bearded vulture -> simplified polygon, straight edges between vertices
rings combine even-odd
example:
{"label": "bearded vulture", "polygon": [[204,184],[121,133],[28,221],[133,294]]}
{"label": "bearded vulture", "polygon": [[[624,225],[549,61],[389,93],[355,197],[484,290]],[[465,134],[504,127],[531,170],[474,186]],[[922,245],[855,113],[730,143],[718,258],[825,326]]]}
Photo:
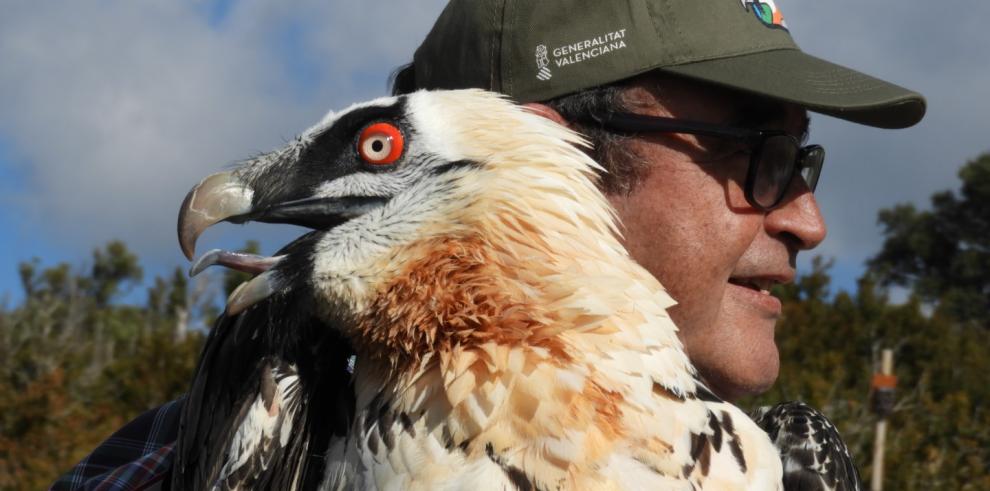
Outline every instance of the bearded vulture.
{"label": "bearded vulture", "polygon": [[179,214],[179,238],[184,251],[191,259],[198,235],[219,221],[289,223],[313,229],[269,258],[215,251],[207,254],[193,269],[219,264],[260,273],[233,292],[204,349],[182,419],[173,489],[339,489],[420,490],[487,489],[782,490],[782,461],[766,433],[738,408],[717,398],[701,381],[685,353],[666,309],[675,303],[659,282],[630,258],[619,242],[615,215],[593,182],[600,167],[581,150],[585,142],[576,134],[492,93],[467,90],[422,92],[363,103],[329,115],[284,148],[206,178],[189,192]]}

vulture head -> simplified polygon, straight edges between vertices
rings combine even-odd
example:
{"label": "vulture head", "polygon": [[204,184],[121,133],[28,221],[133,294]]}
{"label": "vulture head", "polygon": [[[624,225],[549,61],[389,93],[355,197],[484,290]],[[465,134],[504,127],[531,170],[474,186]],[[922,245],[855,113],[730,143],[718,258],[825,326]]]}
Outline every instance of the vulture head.
{"label": "vulture head", "polygon": [[474,90],[417,93],[380,99],[329,114],[284,148],[257,157],[232,170],[208,176],[190,191],[181,208],[178,225],[179,240],[186,257],[193,258],[196,240],[206,228],[221,221],[287,223],[314,229],[272,257],[253,257],[213,250],[192,267],[195,272],[215,263],[261,273],[238,289],[228,298],[227,315],[236,314],[263,300],[304,294],[324,316],[349,316],[345,333],[359,353],[363,344],[376,352],[388,351],[393,362],[409,353],[429,353],[465,343],[467,338],[496,335],[485,332],[485,319],[498,317],[501,335],[531,336],[538,319],[520,318],[518,332],[505,328],[506,309],[518,308],[540,295],[554,295],[554,288],[544,288],[548,271],[563,269],[576,258],[625,253],[618,242],[613,214],[593,182],[600,167],[581,150],[584,141],[576,134],[496,94]]}

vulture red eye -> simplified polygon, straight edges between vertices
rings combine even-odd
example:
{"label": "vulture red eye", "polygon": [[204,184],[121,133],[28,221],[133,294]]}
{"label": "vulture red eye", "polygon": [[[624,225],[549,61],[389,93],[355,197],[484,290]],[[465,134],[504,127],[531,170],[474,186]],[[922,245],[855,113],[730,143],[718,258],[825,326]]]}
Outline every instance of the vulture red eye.
{"label": "vulture red eye", "polygon": [[404,140],[401,131],[395,126],[389,123],[381,122],[372,125],[363,130],[358,141],[358,149],[362,158],[370,164],[385,165],[393,163],[401,156],[404,146]]}

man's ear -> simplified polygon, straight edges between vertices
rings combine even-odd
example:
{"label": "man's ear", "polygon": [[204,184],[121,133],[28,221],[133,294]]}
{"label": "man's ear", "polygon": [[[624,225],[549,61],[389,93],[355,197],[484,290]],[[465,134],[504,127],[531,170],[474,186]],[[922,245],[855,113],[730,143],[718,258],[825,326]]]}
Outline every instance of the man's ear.
{"label": "man's ear", "polygon": [[545,104],[533,102],[534,103],[529,103],[523,104],[523,106],[538,115],[542,116],[563,126],[570,128],[571,126],[570,122],[565,119],[553,108]]}

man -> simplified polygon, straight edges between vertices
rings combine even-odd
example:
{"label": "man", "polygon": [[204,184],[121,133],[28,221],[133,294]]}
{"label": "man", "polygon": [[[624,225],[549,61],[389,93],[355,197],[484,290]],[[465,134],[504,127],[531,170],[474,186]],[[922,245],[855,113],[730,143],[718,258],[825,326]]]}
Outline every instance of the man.
{"label": "man", "polygon": [[[587,134],[595,145],[596,157],[608,170],[601,183],[624,225],[624,243],[634,258],[660,280],[679,303],[671,311],[689,355],[707,382],[721,397],[732,400],[767,390],[777,378],[779,362],[773,335],[781,304],[765,293],[774,285],[793,280],[797,252],[817,246],[825,238],[825,227],[809,183],[789,172],[783,177],[779,202],[753,203],[753,189],[771,184],[772,176],[752,167],[777,165],[786,172],[792,162],[771,162],[772,158],[796,159],[783,142],[713,137],[684,129],[614,133],[596,122],[596,115],[617,111],[686,121],[753,130],[780,130],[803,142],[808,133],[807,109],[874,126],[893,128],[915,125],[925,113],[921,95],[804,54],[793,43],[782,15],[772,1],[725,0],[603,1],[597,0],[523,2],[493,1],[451,1],[417,52],[413,64],[396,74],[397,90],[479,87],[505,93],[551,119]],[[819,168],[806,173],[816,181]]]}
{"label": "man", "polygon": [[[824,157],[820,147],[800,147],[808,133],[808,109],[876,127],[899,128],[917,124],[926,108],[919,94],[804,54],[794,44],[775,4],[742,0],[544,0],[518,3],[505,0],[453,0],[446,8],[408,66],[396,73],[394,91],[478,87],[501,92],[551,119],[585,133],[594,144],[594,156],[608,171],[600,181],[623,224],[623,239],[632,256],[660,280],[679,303],[671,312],[691,359],[717,395],[730,400],[766,390],[776,380],[779,362],[773,331],[781,306],[766,290],[794,279],[797,252],[815,247],[825,238],[825,225],[812,192]],[[92,481],[117,490],[163,481],[170,466],[170,443],[174,438],[178,403],[140,417],[55,485],[70,489],[97,475]],[[142,440],[142,435],[152,443],[123,452],[117,444]]]}

